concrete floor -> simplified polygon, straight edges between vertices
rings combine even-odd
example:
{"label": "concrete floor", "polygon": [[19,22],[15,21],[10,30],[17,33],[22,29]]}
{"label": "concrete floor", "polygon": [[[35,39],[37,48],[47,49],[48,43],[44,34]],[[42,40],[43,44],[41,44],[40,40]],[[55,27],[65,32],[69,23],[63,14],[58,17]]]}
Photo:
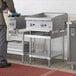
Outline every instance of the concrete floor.
{"label": "concrete floor", "polygon": [[15,63],[24,65],[35,66],[45,68],[58,70],[72,73],[76,73],[76,70],[72,70],[71,67],[71,65],[67,64],[67,61],[65,61],[63,62],[62,60],[54,59],[52,61],[51,67],[48,67],[47,62],[47,60],[37,59],[32,59],[32,63],[30,65],[28,62],[28,57],[25,58],[25,62],[23,64],[21,61],[21,56],[12,55],[8,55],[8,61],[12,63]]}

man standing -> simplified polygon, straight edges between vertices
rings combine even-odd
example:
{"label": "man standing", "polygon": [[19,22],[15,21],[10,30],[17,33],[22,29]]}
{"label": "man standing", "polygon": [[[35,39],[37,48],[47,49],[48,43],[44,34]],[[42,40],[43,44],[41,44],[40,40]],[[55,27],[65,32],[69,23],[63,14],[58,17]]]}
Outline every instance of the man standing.
{"label": "man standing", "polygon": [[15,9],[14,6],[13,0],[0,0],[0,69],[2,67],[6,67],[11,65],[9,64],[8,64],[6,59],[7,51],[7,46],[6,33],[7,29],[5,21],[3,14],[3,10],[7,9],[8,7],[8,9],[12,14],[14,16],[18,16],[20,14],[17,14]]}

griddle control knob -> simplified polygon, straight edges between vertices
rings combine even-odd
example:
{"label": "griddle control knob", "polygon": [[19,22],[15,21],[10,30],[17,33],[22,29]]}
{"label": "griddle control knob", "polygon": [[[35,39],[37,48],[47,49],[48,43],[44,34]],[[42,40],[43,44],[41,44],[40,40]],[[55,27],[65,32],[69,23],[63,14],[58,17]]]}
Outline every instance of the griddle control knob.
{"label": "griddle control knob", "polygon": [[41,23],[41,27],[44,27],[43,23],[42,25]]}
{"label": "griddle control knob", "polygon": [[35,26],[35,24],[30,23],[30,26]]}
{"label": "griddle control knob", "polygon": [[48,25],[44,24],[41,24],[41,27],[46,27]]}
{"label": "griddle control knob", "polygon": [[45,23],[45,28],[47,26]]}
{"label": "griddle control knob", "polygon": [[31,22],[30,25],[31,26],[32,26]]}
{"label": "griddle control knob", "polygon": [[35,26],[35,24],[32,25]]}

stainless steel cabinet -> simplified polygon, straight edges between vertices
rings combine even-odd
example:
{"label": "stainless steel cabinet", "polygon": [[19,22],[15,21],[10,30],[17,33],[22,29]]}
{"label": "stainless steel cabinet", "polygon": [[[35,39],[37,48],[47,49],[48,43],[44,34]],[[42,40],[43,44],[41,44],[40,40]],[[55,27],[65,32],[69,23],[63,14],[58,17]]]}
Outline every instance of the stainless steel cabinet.
{"label": "stainless steel cabinet", "polygon": [[74,68],[74,66],[76,63],[76,22],[72,22],[68,24],[67,30],[67,34],[68,40],[67,38],[68,42],[68,63],[73,65],[72,68]]}

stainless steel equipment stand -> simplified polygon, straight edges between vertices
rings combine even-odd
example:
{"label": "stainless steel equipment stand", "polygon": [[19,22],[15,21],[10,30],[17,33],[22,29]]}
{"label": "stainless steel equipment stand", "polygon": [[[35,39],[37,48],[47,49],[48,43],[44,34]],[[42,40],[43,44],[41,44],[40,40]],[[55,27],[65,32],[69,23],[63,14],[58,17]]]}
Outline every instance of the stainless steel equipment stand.
{"label": "stainless steel equipment stand", "polygon": [[[34,57],[32,58],[37,58],[48,59],[48,65],[50,68],[50,63],[51,57],[50,59],[51,55],[51,51],[48,51],[48,55],[46,57],[44,56],[39,57],[39,56],[34,54],[32,55],[33,48],[34,48],[33,44],[32,40],[33,42],[33,38],[37,38],[39,36],[35,37],[32,37],[32,34],[30,37],[30,42],[29,55],[29,63],[31,64],[32,59],[30,58]],[[50,41],[50,49],[48,50],[51,50],[51,37],[49,37]],[[43,39],[48,39],[48,37],[47,37]],[[44,43],[44,45],[45,45],[45,44]],[[44,47],[45,49],[45,46]],[[44,51],[45,51],[45,50],[44,49]]]}
{"label": "stainless steel equipment stand", "polygon": [[[9,36],[9,38],[8,42],[8,46],[7,51],[8,49],[7,53],[8,51],[8,54],[12,54],[21,55],[22,64],[23,62],[24,64],[24,60],[25,50],[25,45],[24,36],[24,32],[20,33],[21,34],[17,33],[13,35]],[[18,41],[20,41],[20,43],[16,43],[16,45],[15,44],[14,43]],[[13,45],[11,44],[9,44],[10,43],[12,43],[13,41]],[[16,46],[17,46],[18,47],[14,47]],[[19,44],[20,44],[20,45],[19,46]]]}
{"label": "stainless steel equipment stand", "polygon": [[[48,65],[50,67],[51,64],[51,61],[53,57],[56,57],[62,55],[62,59],[64,59],[64,55],[63,55],[64,54],[64,35],[63,35],[63,45],[62,46],[63,46],[63,52],[62,53],[60,51],[53,51],[51,50],[51,39],[52,39],[52,36],[50,35],[50,36],[32,35],[32,33],[31,33],[32,31],[31,30],[29,35],[25,35],[25,37],[27,36],[28,37],[30,38],[30,43],[29,43],[29,62],[31,64],[32,58],[40,58],[40,59],[47,59],[48,60]],[[49,39],[50,42],[49,46],[50,46],[49,51],[48,51],[45,53],[45,50],[41,52],[37,52],[37,53],[35,53],[33,52],[34,46],[33,46],[33,39],[35,39],[35,38],[37,39],[37,38],[46,40],[46,39]],[[44,46],[44,49],[45,49],[45,46]],[[46,41],[45,42],[46,42]],[[44,44],[45,45],[45,44]],[[36,45],[35,45],[36,46]],[[35,51],[35,50],[34,51]]]}

